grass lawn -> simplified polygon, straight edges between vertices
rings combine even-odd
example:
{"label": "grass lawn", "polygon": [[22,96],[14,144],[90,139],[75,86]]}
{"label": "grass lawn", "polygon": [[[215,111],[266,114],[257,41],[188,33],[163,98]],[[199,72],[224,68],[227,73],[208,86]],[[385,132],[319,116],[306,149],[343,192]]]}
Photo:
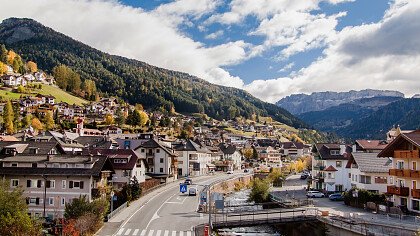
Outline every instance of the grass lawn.
{"label": "grass lawn", "polygon": [[43,84],[42,83],[42,88],[41,90],[35,89],[31,89],[31,94],[27,93],[22,94],[9,91],[5,90],[0,90],[0,96],[4,98],[13,99],[18,99],[22,96],[26,96],[30,95],[34,96],[38,93],[45,95],[51,95],[55,97],[57,103],[60,102],[66,102],[70,104],[74,104],[81,105],[84,103],[87,103],[87,101],[83,99],[70,94],[64,91],[57,87],[49,85]]}

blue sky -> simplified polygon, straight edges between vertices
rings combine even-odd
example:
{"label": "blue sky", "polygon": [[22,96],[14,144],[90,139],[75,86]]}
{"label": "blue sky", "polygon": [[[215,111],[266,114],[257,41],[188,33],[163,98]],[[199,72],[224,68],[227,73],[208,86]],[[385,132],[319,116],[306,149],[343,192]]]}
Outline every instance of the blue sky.
{"label": "blue sky", "polygon": [[[222,67],[227,70],[234,76],[238,76],[247,84],[257,79],[267,79],[288,76],[293,72],[310,65],[316,58],[320,57],[325,46],[296,54],[285,60],[280,60],[277,58],[280,50],[285,47],[274,47],[267,50],[259,56],[247,60],[237,65],[226,66]],[[205,32],[200,31],[197,27],[205,22],[209,16],[205,16],[198,19],[192,19],[194,26],[187,25],[180,26],[180,30],[193,39],[209,46],[213,46],[235,40],[241,40],[256,45],[264,43],[264,36],[253,36],[248,33],[259,26],[259,20],[252,16],[248,16],[247,19],[239,24],[232,25],[227,28],[223,25],[218,23],[212,24],[208,26]],[[319,9],[311,11],[312,14],[321,14],[332,15],[341,12],[347,12],[346,16],[340,18],[336,27],[338,31],[345,27],[378,22],[383,18],[384,13],[389,7],[389,0],[359,0],[351,2],[345,2],[338,4],[332,4],[328,2],[320,2]],[[155,0],[123,0],[122,3],[126,5],[142,9],[146,11],[152,11],[161,5],[171,2],[170,0],[163,1]],[[211,14],[229,12],[229,1],[225,1]],[[214,39],[207,39],[206,37],[209,33],[218,31],[223,30],[224,35]],[[292,64],[294,65],[289,69],[284,67]]]}
{"label": "blue sky", "polygon": [[0,11],[0,20],[15,17],[33,18],[43,24],[97,49],[113,54],[135,59],[160,67],[185,72],[216,84],[240,88],[265,101],[274,102],[293,93],[309,93],[321,91],[343,91],[369,89],[397,90],[411,96],[420,92],[419,76],[420,66],[420,1],[414,0],[163,0],[45,0],[41,1],[25,0],[16,1],[0,0],[2,7],[7,11]]}

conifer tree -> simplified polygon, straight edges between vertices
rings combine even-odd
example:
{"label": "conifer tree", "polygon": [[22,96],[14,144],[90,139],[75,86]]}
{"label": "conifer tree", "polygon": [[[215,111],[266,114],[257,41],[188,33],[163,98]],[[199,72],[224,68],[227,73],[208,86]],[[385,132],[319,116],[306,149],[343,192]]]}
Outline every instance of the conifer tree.
{"label": "conifer tree", "polygon": [[14,127],[13,123],[14,119],[14,114],[12,104],[10,100],[7,100],[6,104],[4,108],[3,114],[3,118],[5,126],[6,133],[11,134],[14,132]]}

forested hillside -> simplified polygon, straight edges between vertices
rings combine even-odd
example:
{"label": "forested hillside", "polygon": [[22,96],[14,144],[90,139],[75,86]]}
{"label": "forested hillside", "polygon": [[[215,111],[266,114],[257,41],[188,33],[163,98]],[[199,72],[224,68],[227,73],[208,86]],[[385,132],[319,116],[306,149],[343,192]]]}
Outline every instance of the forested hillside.
{"label": "forested hillside", "polygon": [[51,73],[54,67],[63,64],[67,66],[79,74],[82,80],[93,80],[101,93],[120,97],[132,104],[140,103],[149,109],[159,109],[184,113],[205,113],[216,119],[230,119],[240,116],[251,118],[253,114],[261,116],[271,116],[276,120],[295,127],[306,127],[303,122],[285,110],[273,104],[264,102],[239,89],[214,85],[196,77],[183,73],[155,67],[139,61],[104,53],[44,26],[37,22],[29,19],[20,19],[12,18],[1,22],[0,27],[0,42],[17,52],[25,59],[36,61],[39,68]]}

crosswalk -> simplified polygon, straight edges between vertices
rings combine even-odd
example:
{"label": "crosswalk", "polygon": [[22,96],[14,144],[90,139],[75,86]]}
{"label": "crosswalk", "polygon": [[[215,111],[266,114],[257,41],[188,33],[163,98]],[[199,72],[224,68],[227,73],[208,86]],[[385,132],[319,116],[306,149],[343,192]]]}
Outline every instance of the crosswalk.
{"label": "crosswalk", "polygon": [[182,231],[162,230],[146,230],[125,228],[121,228],[117,231],[116,235],[119,236],[194,236],[194,233],[191,231]]}

